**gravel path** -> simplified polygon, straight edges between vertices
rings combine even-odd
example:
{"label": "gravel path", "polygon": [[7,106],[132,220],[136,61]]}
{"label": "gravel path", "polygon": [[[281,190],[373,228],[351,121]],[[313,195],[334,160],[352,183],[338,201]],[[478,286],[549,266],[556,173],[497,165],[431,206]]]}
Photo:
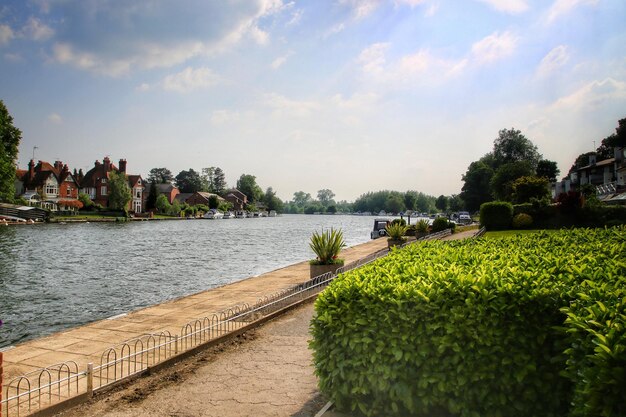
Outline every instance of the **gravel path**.
{"label": "gravel path", "polygon": [[309,303],[231,341],[190,358],[171,368],[140,379],[112,393],[102,395],[87,403],[59,414],[64,417],[92,416],[167,416],[176,417],[209,416],[231,417],[240,416],[285,416],[304,417],[313,416],[326,404],[318,392],[312,364],[311,353],[308,347],[310,321],[313,314],[313,302]]}

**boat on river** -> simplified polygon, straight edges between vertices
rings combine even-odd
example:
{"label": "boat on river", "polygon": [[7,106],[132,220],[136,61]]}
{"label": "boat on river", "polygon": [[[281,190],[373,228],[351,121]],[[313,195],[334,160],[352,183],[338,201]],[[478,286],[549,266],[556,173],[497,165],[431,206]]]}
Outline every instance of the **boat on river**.
{"label": "boat on river", "polygon": [[220,219],[224,218],[224,213],[216,209],[212,209],[205,213],[203,217],[203,218],[208,219]]}
{"label": "boat on river", "polygon": [[223,219],[230,219],[235,217],[234,213],[230,212],[231,211],[227,211],[223,213]]}

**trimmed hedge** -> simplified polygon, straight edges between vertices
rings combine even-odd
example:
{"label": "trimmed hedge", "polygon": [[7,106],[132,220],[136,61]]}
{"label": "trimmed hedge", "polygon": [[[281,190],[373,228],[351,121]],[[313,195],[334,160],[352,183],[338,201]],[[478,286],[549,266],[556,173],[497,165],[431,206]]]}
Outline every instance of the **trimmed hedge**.
{"label": "trimmed hedge", "polygon": [[626,384],[625,348],[626,344],[626,228],[584,229],[514,236],[500,239],[480,239],[446,242],[427,242],[407,247],[369,265],[339,276],[316,300],[316,317],[312,321],[314,360],[321,390],[343,410],[357,410],[366,415],[410,416],[512,417],[521,416],[624,416],[623,388]]}
{"label": "trimmed hedge", "polygon": [[483,203],[480,208],[480,224],[488,230],[504,230],[510,228],[513,215],[513,206],[509,202],[495,201],[493,202]]}

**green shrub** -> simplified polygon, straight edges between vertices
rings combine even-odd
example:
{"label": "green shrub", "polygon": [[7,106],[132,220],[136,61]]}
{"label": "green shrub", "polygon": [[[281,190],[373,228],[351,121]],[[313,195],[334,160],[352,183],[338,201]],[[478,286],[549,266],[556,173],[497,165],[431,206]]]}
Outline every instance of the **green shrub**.
{"label": "green shrub", "polygon": [[415,226],[417,232],[428,232],[430,225],[427,219],[422,219],[418,221]]}
{"label": "green shrub", "polygon": [[395,219],[391,221],[391,224],[400,224],[404,226],[406,226],[406,221],[403,219]]}
{"label": "green shrub", "polygon": [[447,219],[443,217],[438,217],[433,221],[432,226],[432,232],[437,232],[442,231],[448,228],[448,223],[449,223]]}
{"label": "green shrub", "polygon": [[316,256],[315,260],[311,261],[311,264],[317,264],[319,265],[340,263],[343,264],[343,260],[338,258],[341,249],[346,246],[342,230],[331,229],[324,231],[320,234],[316,230],[311,237],[309,245]]}
{"label": "green shrub", "polygon": [[519,213],[513,217],[512,223],[512,227],[515,229],[527,229],[531,227],[533,223],[533,217],[528,214],[523,213]]}
{"label": "green shrub", "polygon": [[579,229],[514,236],[498,239],[478,239],[448,242],[432,242],[407,247],[373,263],[339,276],[316,300],[316,316],[312,322],[314,362],[320,388],[341,410],[357,410],[365,415],[404,416],[515,417],[626,416],[623,389],[626,384],[626,280],[626,227],[608,229]]}
{"label": "green shrub", "polygon": [[398,240],[402,239],[405,235],[407,230],[407,226],[402,224],[401,222],[393,222],[388,225],[385,229],[389,238],[394,240]]}
{"label": "green shrub", "polygon": [[513,206],[507,202],[494,201],[494,202],[483,203],[480,208],[480,224],[488,230],[505,230],[510,227],[513,214]]}

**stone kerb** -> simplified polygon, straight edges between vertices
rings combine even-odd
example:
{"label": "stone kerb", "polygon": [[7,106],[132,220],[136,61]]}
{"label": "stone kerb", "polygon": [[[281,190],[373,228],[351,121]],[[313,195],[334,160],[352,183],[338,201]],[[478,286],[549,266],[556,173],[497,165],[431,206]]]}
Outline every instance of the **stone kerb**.
{"label": "stone kerb", "polygon": [[3,393],[2,395],[3,389],[3,365],[2,367],[3,361],[3,352],[0,352],[0,417],[2,414],[2,407]]}

